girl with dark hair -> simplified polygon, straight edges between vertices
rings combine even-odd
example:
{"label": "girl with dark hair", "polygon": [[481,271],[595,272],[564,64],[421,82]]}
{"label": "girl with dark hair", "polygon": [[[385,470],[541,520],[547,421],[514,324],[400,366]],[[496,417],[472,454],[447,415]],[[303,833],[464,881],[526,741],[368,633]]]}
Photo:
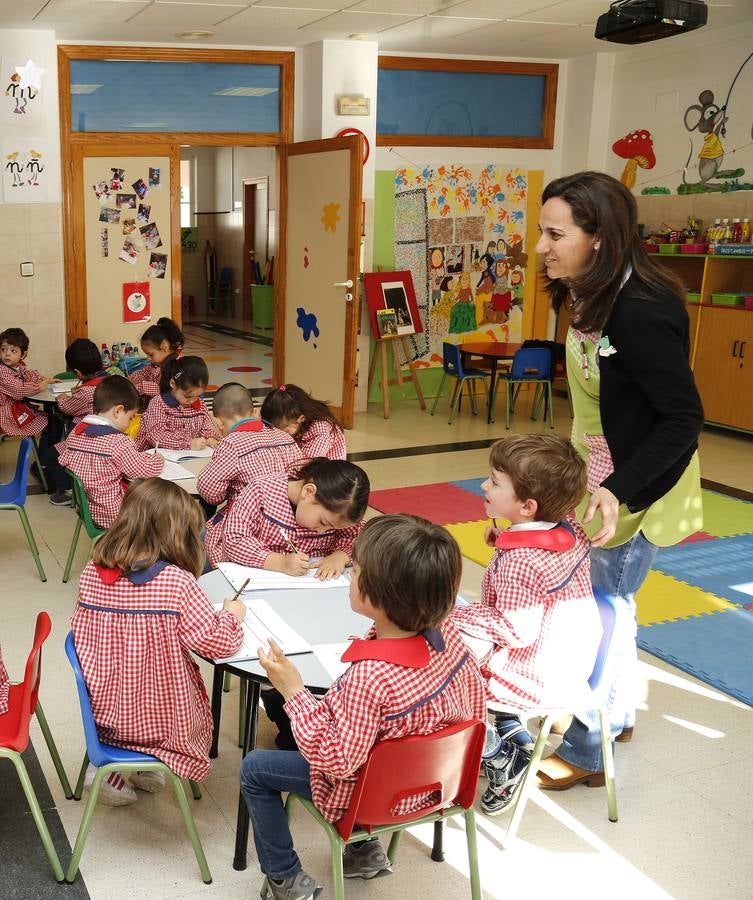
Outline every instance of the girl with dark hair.
{"label": "girl with dark hair", "polygon": [[299,444],[302,456],[307,459],[318,457],[344,460],[346,456],[345,438],[341,423],[330,411],[326,404],[313,398],[305,390],[294,384],[283,384],[268,394],[261,407],[261,416],[262,420],[293,436]]}
{"label": "girl with dark hair", "polygon": [[176,323],[168,317],[161,317],[155,324],[148,327],[141,338],[141,348],[151,363],[128,377],[135,384],[140,394],[145,397],[145,403],[160,392],[161,367],[169,357],[181,357],[183,352],[184,342],[184,336]]}
{"label": "girl with dark hair", "polygon": [[[618,617],[610,663],[612,737],[623,742],[631,739],[635,718],[635,685],[637,672],[635,594],[647,576],[658,547],[674,545],[702,527],[699,465],[697,447],[704,413],[689,364],[689,327],[682,284],[648,257],[638,235],[636,202],[629,190],[614,178],[598,172],[584,172],[551,181],[544,191],[537,251],[543,258],[548,291],[556,311],[564,307],[572,314],[566,344],[567,373],[574,406],[572,442],[587,464],[587,495],[578,512],[592,540],[591,576],[594,587],[618,598]],[[545,789],[564,790],[578,783],[598,783],[603,767],[596,713],[574,720],[556,754],[543,762],[539,776]]]}
{"label": "girl with dark hair", "polygon": [[138,450],[159,446],[171,449],[189,449],[198,450],[217,445],[219,438],[210,415],[201,397],[208,385],[208,371],[205,361],[196,355],[168,359],[162,366],[160,386],[161,394],[150,403],[142,419],[136,442]]}

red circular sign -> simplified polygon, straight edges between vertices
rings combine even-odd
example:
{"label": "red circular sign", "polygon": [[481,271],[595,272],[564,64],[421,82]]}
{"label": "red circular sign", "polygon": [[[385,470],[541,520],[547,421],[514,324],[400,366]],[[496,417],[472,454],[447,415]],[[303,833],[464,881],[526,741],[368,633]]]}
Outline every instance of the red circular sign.
{"label": "red circular sign", "polygon": [[363,161],[363,165],[365,165],[370,155],[370,144],[367,137],[361,130],[354,127],[347,127],[337,133],[336,137],[340,137],[352,135],[360,135],[363,139],[365,147]]}

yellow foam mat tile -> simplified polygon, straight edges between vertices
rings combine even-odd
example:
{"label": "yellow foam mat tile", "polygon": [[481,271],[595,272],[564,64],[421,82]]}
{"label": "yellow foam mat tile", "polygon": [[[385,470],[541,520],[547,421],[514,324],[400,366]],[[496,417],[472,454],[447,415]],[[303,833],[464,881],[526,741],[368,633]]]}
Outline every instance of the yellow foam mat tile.
{"label": "yellow foam mat tile", "polygon": [[736,605],[719,597],[655,571],[651,571],[636,597],[638,625],[645,626],[713,613],[720,611],[737,609]]}
{"label": "yellow foam mat tile", "polygon": [[204,354],[202,358],[207,362],[221,362],[230,361],[234,358],[226,355],[216,354]]}
{"label": "yellow foam mat tile", "polygon": [[474,521],[455,524],[449,524],[445,526],[458,542],[462,555],[485,567],[489,564],[494,551],[484,543],[484,530],[489,524],[488,518]]}
{"label": "yellow foam mat tile", "polygon": [[731,497],[704,490],[702,494],[704,523],[703,530],[718,537],[724,537],[753,532],[753,504],[744,502]]}

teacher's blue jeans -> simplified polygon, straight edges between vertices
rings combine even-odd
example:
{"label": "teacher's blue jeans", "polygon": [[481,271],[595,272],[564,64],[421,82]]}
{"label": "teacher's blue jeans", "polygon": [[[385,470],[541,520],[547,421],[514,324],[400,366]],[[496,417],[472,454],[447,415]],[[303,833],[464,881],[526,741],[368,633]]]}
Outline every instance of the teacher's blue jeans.
{"label": "teacher's blue jeans", "polygon": [[293,846],[292,837],[281,796],[282,792],[293,792],[307,799],[311,799],[309,764],[300,752],[269,750],[253,750],[244,759],[241,766],[241,788],[253,827],[254,840],[260,867],[264,874],[276,880],[283,880],[294,876],[303,868]]}
{"label": "teacher's blue jeans", "polygon": [[[656,555],[657,549],[640,531],[625,544],[610,549],[591,548],[591,580],[594,587],[617,599],[615,630],[604,680],[608,693],[606,703],[610,716],[612,740],[625,728],[634,726],[637,682],[637,654],[636,639],[637,631],[635,594],[646,578]],[[598,710],[575,717],[556,753],[564,760],[582,769],[595,772],[603,770]]]}

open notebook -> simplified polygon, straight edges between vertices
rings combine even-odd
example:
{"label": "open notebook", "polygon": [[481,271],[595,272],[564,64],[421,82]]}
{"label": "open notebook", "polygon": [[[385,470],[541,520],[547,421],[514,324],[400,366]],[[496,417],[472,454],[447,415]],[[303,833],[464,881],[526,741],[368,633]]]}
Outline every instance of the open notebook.
{"label": "open notebook", "polygon": [[[245,598],[244,602],[247,609],[246,616],[242,624],[244,636],[242,644],[232,656],[216,661],[220,663],[235,662],[258,659],[258,650],[260,646],[267,651],[270,637],[278,644],[286,655],[291,655],[312,652],[312,646],[287,624],[264,600]],[[222,609],[222,603],[213,604],[218,611]]]}
{"label": "open notebook", "polygon": [[159,473],[159,477],[165,480],[172,481],[195,478],[195,474],[184,467],[175,462],[165,459],[163,470]]}
{"label": "open notebook", "polygon": [[213,453],[213,448],[209,447],[199,450],[185,449],[177,450],[159,447],[143,451],[150,454],[158,453],[168,460],[176,463],[185,460],[197,458],[211,458]]}
{"label": "open notebook", "polygon": [[56,395],[70,392],[75,388],[80,385],[80,382],[72,379],[67,379],[62,381],[49,384],[49,389],[51,393]]}
{"label": "open notebook", "polygon": [[255,590],[284,589],[302,589],[306,590],[349,587],[350,578],[347,572],[339,577],[324,581],[317,578],[315,569],[310,569],[306,575],[300,576],[292,576],[282,573],[254,567],[248,567],[233,563],[220,562],[217,567],[227,579],[235,590],[239,590],[246,580],[250,579],[248,584],[244,591],[244,595]]}

